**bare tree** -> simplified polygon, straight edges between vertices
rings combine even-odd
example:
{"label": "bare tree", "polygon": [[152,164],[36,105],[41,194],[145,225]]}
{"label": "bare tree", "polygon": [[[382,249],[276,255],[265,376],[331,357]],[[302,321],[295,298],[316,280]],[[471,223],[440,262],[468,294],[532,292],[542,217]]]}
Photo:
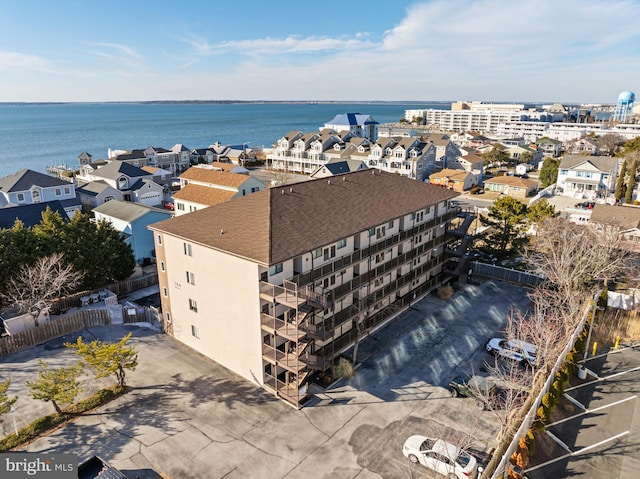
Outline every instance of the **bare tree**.
{"label": "bare tree", "polygon": [[625,139],[620,134],[614,133],[607,133],[607,134],[600,136],[596,138],[596,142],[600,151],[609,155],[613,156],[621,149],[625,142]]}
{"label": "bare tree", "polygon": [[75,271],[72,266],[63,264],[63,254],[57,253],[50,256],[39,258],[33,265],[25,266],[19,271],[17,275],[9,280],[5,291],[1,292],[0,296],[6,301],[16,306],[21,313],[27,313],[32,316],[35,326],[39,326],[39,318],[41,313],[50,306],[54,299],[73,290],[79,283],[82,277],[82,273]]}
{"label": "bare tree", "polygon": [[294,176],[287,170],[283,170],[269,169],[269,173],[272,178],[271,181],[271,187],[278,187],[286,185],[294,181]]}
{"label": "bare tree", "polygon": [[546,278],[546,283],[541,286],[532,298],[540,308],[553,311],[554,315],[563,317],[567,323],[565,328],[572,329],[579,319],[579,313],[586,301],[593,297],[594,292],[612,279],[624,278],[629,271],[628,262],[628,253],[622,248],[617,230],[608,226],[599,230],[575,224],[564,218],[556,217],[547,219],[540,225],[537,236],[525,256],[525,260],[528,265]]}

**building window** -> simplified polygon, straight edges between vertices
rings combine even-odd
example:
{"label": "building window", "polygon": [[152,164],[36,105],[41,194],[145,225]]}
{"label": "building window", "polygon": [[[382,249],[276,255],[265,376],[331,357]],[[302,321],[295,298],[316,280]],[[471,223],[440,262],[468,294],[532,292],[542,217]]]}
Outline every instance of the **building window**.
{"label": "building window", "polygon": [[415,213],[410,213],[409,218],[409,220],[413,221],[415,218]]}
{"label": "building window", "polygon": [[313,260],[314,259],[316,259],[322,256],[322,252],[323,252],[322,248],[316,248],[312,253]]}
{"label": "building window", "polygon": [[17,196],[17,201],[19,202],[23,202],[25,201],[25,197],[23,193],[18,193]]}
{"label": "building window", "polygon": [[189,284],[195,285],[195,277],[193,273],[188,271],[186,271],[186,275],[187,281]]}
{"label": "building window", "polygon": [[193,336],[199,339],[200,337],[200,335],[199,328],[193,325],[191,325],[191,329],[192,335]]}
{"label": "building window", "polygon": [[370,237],[374,235],[375,235],[376,231],[376,228],[370,228],[368,231],[368,236]]}
{"label": "building window", "polygon": [[394,220],[390,220],[388,223],[387,227],[391,229],[392,228],[394,227]]}
{"label": "building window", "polygon": [[337,245],[337,249],[340,249],[346,247],[347,243],[347,240],[345,239],[341,239],[343,240],[338,241]]}
{"label": "building window", "polygon": [[178,210],[184,211],[185,210],[185,206],[184,203],[180,202],[177,202],[176,206]]}
{"label": "building window", "polygon": [[157,243],[160,245],[162,245],[162,237],[159,233],[157,236]]}
{"label": "building window", "polygon": [[161,261],[160,264],[160,268],[163,273],[165,270],[165,265],[163,261]]}
{"label": "building window", "polygon": [[189,301],[189,307],[190,311],[196,312],[198,311],[197,306],[197,302],[194,300],[190,298]]}
{"label": "building window", "polygon": [[70,187],[66,186],[65,188],[64,186],[64,191],[65,195],[69,195],[70,193]]}
{"label": "building window", "polygon": [[269,270],[269,274],[272,276],[276,274],[281,273],[283,270],[283,263],[280,263],[270,266]]}
{"label": "building window", "polygon": [[168,297],[168,292],[166,287],[163,287],[163,295],[164,297]]}
{"label": "building window", "polygon": [[171,322],[171,316],[169,312],[167,312],[165,318],[166,318],[166,322],[169,323]]}
{"label": "building window", "polygon": [[188,243],[184,242],[186,243],[183,243],[184,254],[188,256],[192,256],[192,245]]}
{"label": "building window", "polygon": [[385,236],[386,232],[386,226],[382,226],[376,229],[376,238],[379,239],[383,238]]}
{"label": "building window", "polygon": [[324,259],[325,261],[335,257],[336,253],[336,246],[332,246],[329,248],[325,248],[324,251]]}
{"label": "building window", "polygon": [[55,188],[55,196],[61,196],[62,194],[62,189],[60,188]]}
{"label": "building window", "polygon": [[429,215],[428,214],[430,213],[431,209],[430,205],[429,207],[428,205],[425,209],[425,214]]}

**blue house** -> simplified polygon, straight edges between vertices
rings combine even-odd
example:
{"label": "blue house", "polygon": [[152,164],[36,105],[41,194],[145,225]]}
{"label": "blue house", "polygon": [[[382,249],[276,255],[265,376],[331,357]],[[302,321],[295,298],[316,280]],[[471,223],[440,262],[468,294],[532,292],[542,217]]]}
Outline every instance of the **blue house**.
{"label": "blue house", "polygon": [[123,201],[111,200],[93,209],[97,221],[105,220],[111,223],[116,230],[122,232],[132,249],[137,262],[142,263],[147,259],[155,257],[154,241],[152,232],[147,229],[149,225],[172,217],[173,213],[166,210],[147,206],[142,204]]}

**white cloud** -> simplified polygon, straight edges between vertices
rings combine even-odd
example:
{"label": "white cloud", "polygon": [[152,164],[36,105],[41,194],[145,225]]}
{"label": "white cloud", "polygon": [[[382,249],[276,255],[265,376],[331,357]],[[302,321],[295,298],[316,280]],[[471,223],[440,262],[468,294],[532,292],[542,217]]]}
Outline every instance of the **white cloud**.
{"label": "white cloud", "polygon": [[103,47],[107,49],[114,50],[129,57],[136,58],[140,58],[140,55],[131,48],[127,46],[119,44],[113,43],[98,42],[94,42],[89,44],[100,47]]}
{"label": "white cloud", "polygon": [[23,70],[35,72],[52,73],[58,73],[59,71],[50,61],[38,56],[16,52],[0,51],[0,70],[8,70],[19,71]]}

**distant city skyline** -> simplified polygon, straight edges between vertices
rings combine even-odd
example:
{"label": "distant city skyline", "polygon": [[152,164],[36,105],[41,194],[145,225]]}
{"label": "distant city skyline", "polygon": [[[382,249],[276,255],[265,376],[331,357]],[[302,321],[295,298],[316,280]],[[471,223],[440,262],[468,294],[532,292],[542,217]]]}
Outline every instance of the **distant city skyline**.
{"label": "distant city skyline", "polygon": [[235,0],[230,2],[148,0],[99,2],[16,0],[0,0],[0,102],[243,100],[248,101],[440,101],[471,100],[523,102],[614,103],[622,90],[640,91],[640,31],[636,26],[640,13],[640,0],[521,0],[452,0],[341,2],[333,0],[321,2]]}

